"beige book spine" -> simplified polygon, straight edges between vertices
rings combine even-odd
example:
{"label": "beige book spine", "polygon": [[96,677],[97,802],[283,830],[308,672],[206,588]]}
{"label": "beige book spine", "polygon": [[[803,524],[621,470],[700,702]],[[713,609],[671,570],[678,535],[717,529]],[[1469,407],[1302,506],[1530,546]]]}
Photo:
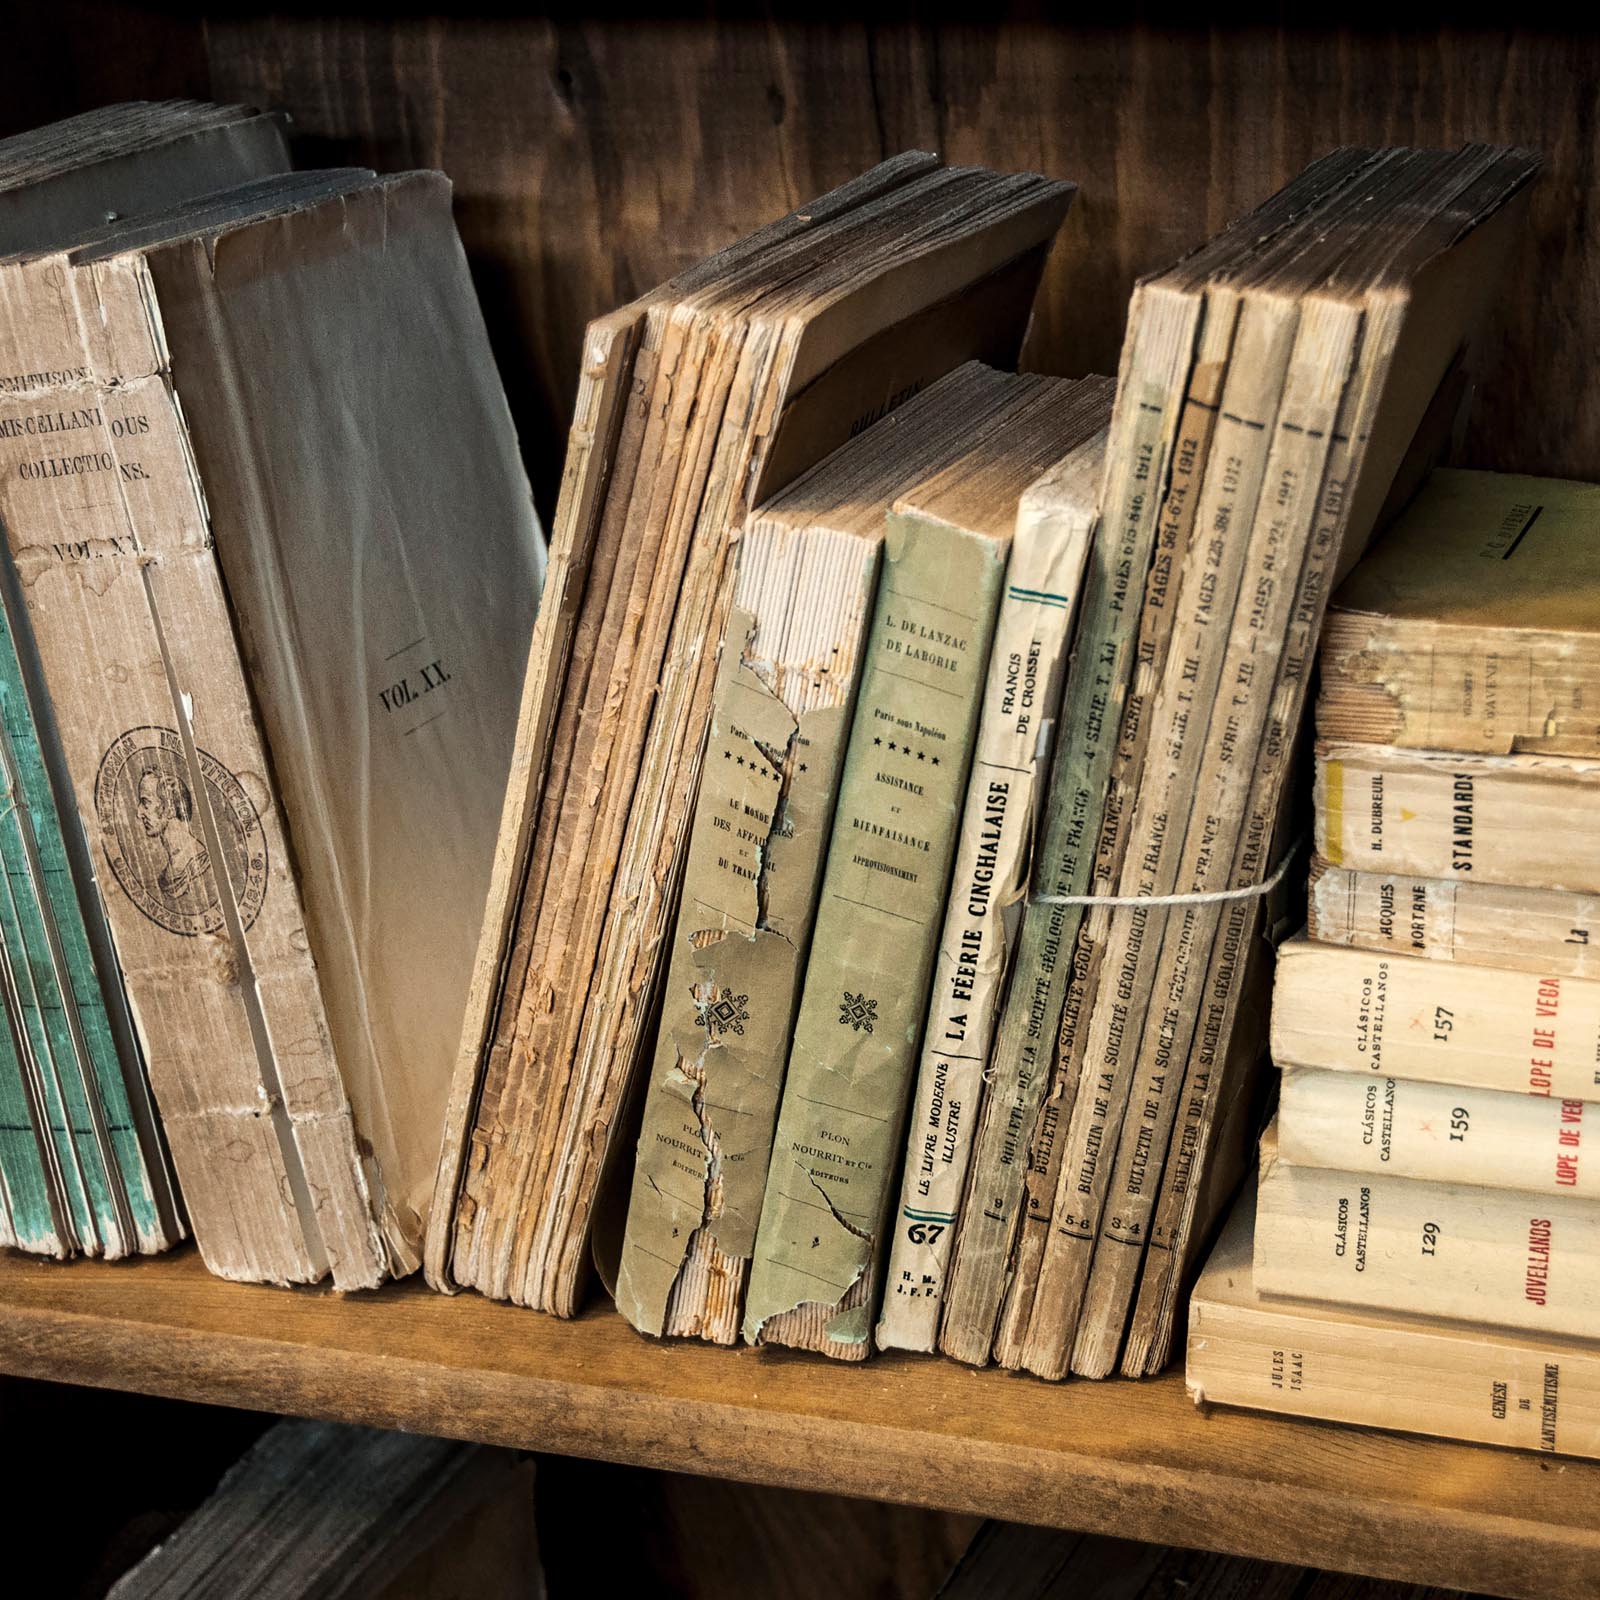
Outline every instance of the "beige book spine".
{"label": "beige book spine", "polygon": [[1189,1395],[1198,1405],[1218,1405],[1579,1457],[1600,1458],[1600,1353],[1578,1342],[1528,1337],[1293,1302],[1213,1296],[1207,1271],[1190,1303],[1185,1376]]}
{"label": "beige book spine", "polygon": [[[1203,1004],[1185,1064],[1178,1121],[1172,1134],[1122,1354],[1122,1372],[1128,1376],[1155,1375],[1168,1364],[1178,1295],[1187,1286],[1196,1258],[1254,1156],[1255,1137],[1259,1129],[1258,1072],[1268,1052],[1268,1021],[1277,943],[1288,930],[1284,914],[1295,898],[1284,881],[1268,895],[1229,904],[1212,950]],[[1256,881],[1295,846],[1296,815],[1280,804],[1275,824],[1268,814],[1266,796],[1254,794],[1235,881]],[[1275,721],[1268,740],[1294,742],[1288,729]],[[1324,486],[1324,508],[1343,491],[1336,480]]]}
{"label": "beige book spine", "polygon": [[[1339,547],[1331,586],[1336,587],[1361,552],[1396,484],[1406,478],[1405,461],[1459,363],[1462,339],[1478,322],[1499,279],[1523,199],[1506,200],[1528,171],[1521,155],[1482,162],[1452,216],[1439,218],[1438,242],[1458,244],[1430,263],[1411,286],[1368,295],[1359,384],[1349,392],[1354,410],[1344,415],[1325,479],[1317,539],[1332,538]],[[1204,1238],[1223,1187],[1184,1183],[1163,1196],[1152,1233],[1165,1232],[1170,1247],[1147,1257],[1123,1366],[1129,1372],[1158,1371],[1167,1358],[1186,1281],[1184,1274]],[[1206,1169],[1222,1122],[1237,1128],[1248,1095],[1229,1069],[1210,1075],[1204,1093],[1188,1095],[1183,1136],[1200,1171]],[[1212,966],[1210,1011],[1220,1010],[1219,1039],[1230,1037],[1238,1007],[1238,986],[1232,981],[1240,944],[1220,942]],[[1262,838],[1270,832],[1273,803],[1270,789],[1252,798],[1251,834]],[[1499,207],[1498,217],[1460,244],[1460,217],[1480,222]],[[1206,1056],[1194,1050],[1185,1077],[1192,1083]],[[1294,723],[1278,725],[1273,738],[1292,739]],[[1325,591],[1301,600],[1320,609]]]}
{"label": "beige book spine", "polygon": [[505,801],[448,1104],[424,1250],[423,1270],[431,1288],[454,1293],[452,1254],[458,1235],[456,1212],[487,1060],[495,1042],[502,1000],[519,993],[528,958],[527,939],[519,937],[537,905],[542,880],[533,860],[536,822],[556,740],[561,700],[554,689],[572,663],[586,669],[585,635],[581,627],[591,572],[598,562],[602,581],[609,574],[615,551],[596,548],[644,314],[629,308],[589,325],[550,547],[549,560],[524,683]]}
{"label": "beige book spine", "polygon": [[[607,782],[613,750],[635,748],[642,712],[628,689],[653,680],[666,621],[652,599],[660,541],[659,521],[645,516],[658,461],[683,443],[684,411],[694,405],[694,385],[681,386],[673,404],[658,404],[654,377],[680,357],[687,341],[695,353],[703,350],[703,330],[659,307],[650,309],[635,358],[634,381],[617,451],[628,470],[607,496],[596,551],[607,558],[609,584],[589,583],[577,626],[591,658],[581,679],[570,682],[560,698],[556,735],[529,858],[528,902],[512,954],[521,974],[508,970],[470,1132],[455,1209],[451,1270],[457,1284],[547,1310],[540,1285],[543,1262],[534,1255],[531,1235],[538,1225],[559,1112],[569,1088],[570,1043],[593,985],[590,964],[608,903],[605,883],[594,883],[586,893],[551,894],[552,886],[598,855],[602,868],[620,852],[622,822],[616,814],[632,795],[625,785]],[[557,985],[548,968],[568,948],[575,952]]]}
{"label": "beige book spine", "polygon": [[[1125,851],[1134,788],[1150,731],[1150,706],[1166,662],[1175,619],[1178,577],[1190,546],[1236,323],[1237,295],[1215,291],[1208,297],[1171,459],[1171,468],[1140,613],[1133,678],[1120,723],[1089,887],[1091,894],[1114,894]],[[994,1337],[993,1359],[1011,1369],[1020,1363],[1049,1230],[1059,1168],[1060,1141],[1075,1100],[1083,1060],[1074,1047],[1098,971],[1098,952],[1104,940],[1105,911],[1091,908],[1079,923],[1047,1088],[1028,1146],[1025,1202],[1008,1283]]]}
{"label": "beige book spine", "polygon": [[[1267,1007],[1245,979],[1246,967],[1257,958],[1258,932],[1281,933],[1243,902],[1229,907],[1211,951],[1204,1005],[1184,1070],[1182,1118],[1172,1137],[1178,1157],[1163,1173],[1123,1357],[1123,1371],[1133,1376],[1160,1371],[1169,1356],[1188,1268],[1227,1188],[1212,1172],[1214,1153],[1239,1161],[1250,1100],[1249,1083],[1259,1052],[1234,1040],[1239,1029],[1260,1030]],[[1388,483],[1382,462],[1370,473],[1365,464],[1388,388],[1388,372],[1404,326],[1405,300],[1385,295],[1368,302],[1355,380],[1347,386],[1322,478],[1311,549],[1326,554],[1337,575],[1369,533],[1376,499],[1368,481]],[[1289,818],[1280,807],[1285,761],[1296,739],[1319,614],[1330,587],[1326,561],[1312,558],[1302,572],[1294,610],[1297,641],[1285,654],[1265,743],[1269,757],[1252,790],[1234,884],[1257,882],[1273,867],[1272,855],[1290,847]],[[1231,1143],[1219,1145],[1224,1123]]]}
{"label": "beige book spine", "polygon": [[1331,866],[1319,859],[1312,862],[1308,898],[1308,933],[1318,942],[1425,958],[1573,977],[1600,978],[1600,895],[1502,885],[1468,878],[1428,878]]}
{"label": "beige book spine", "polygon": [[[1254,1168],[1260,1118],[1257,1092],[1267,1055],[1265,1024],[1271,988],[1272,950],[1253,918],[1246,924],[1248,939],[1242,954],[1235,957],[1244,994],[1240,1006],[1245,1021],[1231,1030],[1225,1057],[1194,1052],[1186,1078],[1181,1122],[1174,1135],[1122,1356],[1121,1373],[1128,1377],[1158,1376],[1171,1358],[1174,1320],[1203,1251],[1213,1243],[1213,1225],[1234,1199],[1247,1172]],[[1213,994],[1202,1026],[1207,1035],[1213,1030],[1216,1001]]]}
{"label": "beige book spine", "polygon": [[[693,455],[672,487],[664,521],[673,556],[656,569],[650,606],[659,666],[629,682],[630,747],[640,752],[634,782],[608,784],[604,802],[617,845],[599,861],[609,896],[600,926],[588,1002],[572,1011],[569,1051],[572,1091],[561,1115],[531,1233],[530,1303],[567,1315],[575,1315],[590,1262],[588,1223],[601,1170],[663,972],[659,958],[682,872],[693,796],[698,783],[717,663],[732,606],[733,542],[727,533],[737,520],[757,417],[794,354],[789,340],[758,325],[739,344],[721,432],[702,427],[685,435]],[[657,497],[667,492],[665,473],[654,486]]]}
{"label": "beige book spine", "polygon": [[[1180,418],[1169,410],[1172,388],[1189,364],[1200,311],[1194,298],[1146,286],[1136,289],[1107,447],[1106,464],[1074,661],[1069,670],[1042,831],[1031,878],[1034,894],[1083,894],[1092,880],[1101,824],[1114,798],[1108,790],[1138,645],[1130,607],[1155,548],[1158,529],[1151,486],[1165,480]],[[1034,901],[1025,911],[1009,985],[996,1032],[947,1284],[939,1343],[942,1352],[976,1365],[990,1360],[1024,1209],[1041,1108],[1044,1103],[1082,909]]]}
{"label": "beige book spine", "polygon": [[1317,851],[1330,865],[1439,878],[1451,877],[1583,893],[1600,892],[1600,762],[1544,756],[1482,757],[1349,744],[1318,744],[1315,789]]}
{"label": "beige book spine", "polygon": [[[1359,305],[1316,298],[1303,307],[1251,538],[1240,602],[1228,634],[1219,701],[1206,734],[1194,800],[1200,826],[1187,828],[1177,881],[1186,894],[1245,887],[1259,877],[1260,834],[1247,830],[1253,793],[1261,796],[1266,816],[1274,813],[1292,742],[1277,731],[1298,724],[1321,611],[1305,597],[1326,593],[1339,542],[1314,539],[1330,443],[1347,395],[1362,320]],[[1168,919],[1152,992],[1157,1012],[1141,1038],[1132,1095],[1116,1152],[1073,1354],[1073,1370],[1081,1376],[1106,1377],[1116,1366],[1140,1274],[1196,1027],[1205,1007],[1208,972],[1225,907],[1212,903],[1178,907]]]}
{"label": "beige book spine", "polygon": [[108,867],[105,902],[164,1125],[202,1252],[221,1276],[312,1282],[331,1270],[339,1288],[371,1287],[385,1272],[316,985],[269,762],[248,696],[177,397],[168,379],[156,300],[143,261],[122,257],[81,269],[49,258],[7,270],[0,310],[0,371],[20,376],[0,385],[0,503],[80,809]]}
{"label": "beige book spine", "polygon": [[[523,662],[538,603],[543,547],[441,174],[416,173],[348,187],[341,198],[229,231],[214,250],[188,243],[151,252],[150,262],[213,523],[215,549],[297,864],[301,910],[369,1193],[394,1274],[415,1270],[500,814],[521,679],[506,664]],[[425,459],[413,444],[443,414],[454,420]],[[349,418],[383,411],[388,427],[351,429]]]}
{"label": "beige book spine", "polygon": [[[1246,568],[1247,540],[1223,535],[1252,518],[1266,471],[1275,417],[1296,333],[1299,308],[1294,298],[1259,295],[1244,301],[1197,515],[1197,534],[1184,565],[1176,601],[1178,619],[1158,689],[1117,893],[1140,897],[1167,896],[1179,888],[1180,857],[1191,820],[1203,827],[1207,820],[1191,813],[1211,706],[1218,697],[1231,618]],[[1131,1092],[1164,931],[1173,916],[1167,907],[1093,908],[1089,926],[1105,922],[1098,978],[1088,996],[1088,1021],[1079,1033],[1083,1074],[1062,1149],[1050,1226],[1021,1365],[1047,1379],[1065,1376],[1087,1284],[1117,1142]]]}
{"label": "beige book spine", "polygon": [[1600,981],[1516,972],[1346,949],[1295,939],[1280,947],[1271,1021],[1271,1048],[1277,1065],[1315,1067],[1565,1099],[1596,1099],[1600,1080]]}
{"label": "beige book spine", "polygon": [[1356,1173],[1593,1198],[1600,1180],[1581,1157],[1585,1128],[1600,1120],[1600,1108],[1590,1103],[1316,1069],[1292,1068],[1283,1072],[1278,1113],[1278,1145],[1281,1158],[1294,1164],[1332,1168]]}
{"label": "beige book spine", "polygon": [[1488,754],[1535,753],[1600,757],[1600,727],[1593,710],[1600,702],[1600,652],[1589,639],[1550,632],[1422,621],[1338,610],[1331,612],[1320,654],[1320,694],[1316,712],[1319,735],[1329,740]]}
{"label": "beige book spine", "polygon": [[1600,1327],[1600,1205],[1571,1195],[1539,1195],[1296,1166],[1278,1157],[1272,1129],[1263,1140],[1253,1264],[1256,1292],[1593,1339]]}

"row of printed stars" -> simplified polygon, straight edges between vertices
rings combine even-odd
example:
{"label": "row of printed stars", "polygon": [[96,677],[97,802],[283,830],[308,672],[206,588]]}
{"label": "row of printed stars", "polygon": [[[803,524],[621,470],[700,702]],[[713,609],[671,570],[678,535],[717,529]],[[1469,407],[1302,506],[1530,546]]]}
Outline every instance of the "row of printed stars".
{"label": "row of printed stars", "polygon": [[[747,759],[744,755],[735,756],[733,751],[725,748],[723,752],[725,760],[733,760],[738,767],[760,772],[775,782],[779,780],[780,775],[769,762],[752,757]],[[797,772],[804,773],[808,771],[808,763],[802,762],[798,765]]]}
{"label": "row of printed stars", "polygon": [[[900,743],[890,740],[887,744],[887,749],[892,752],[896,751],[910,755],[914,753],[917,760],[930,760],[932,765],[940,765],[940,756],[927,757],[925,752],[920,749],[914,751],[910,744]],[[886,742],[880,737],[874,737],[874,746],[883,746]]]}

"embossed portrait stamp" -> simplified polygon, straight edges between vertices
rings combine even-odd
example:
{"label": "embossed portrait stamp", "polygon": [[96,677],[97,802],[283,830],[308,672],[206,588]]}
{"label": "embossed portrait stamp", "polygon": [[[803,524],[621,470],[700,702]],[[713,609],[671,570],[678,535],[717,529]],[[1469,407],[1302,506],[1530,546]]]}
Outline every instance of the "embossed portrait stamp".
{"label": "embossed portrait stamp", "polygon": [[[107,859],[121,888],[148,919],[174,934],[192,936],[219,931],[225,925],[215,867],[179,732],[166,727],[144,726],[125,731],[104,753],[95,781],[95,807]],[[248,930],[258,915],[267,890],[267,842],[258,811],[233,773],[207,752],[196,749],[207,800],[242,926]]]}

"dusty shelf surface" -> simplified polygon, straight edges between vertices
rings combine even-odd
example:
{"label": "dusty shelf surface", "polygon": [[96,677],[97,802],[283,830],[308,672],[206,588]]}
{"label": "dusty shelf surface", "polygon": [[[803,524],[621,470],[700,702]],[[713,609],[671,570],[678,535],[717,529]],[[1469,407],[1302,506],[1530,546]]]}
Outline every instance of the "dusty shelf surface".
{"label": "dusty shelf surface", "polygon": [[192,1249],[125,1264],[51,1264],[0,1254],[0,1372],[255,1409],[331,1418],[512,1446],[956,1510],[1454,1587],[1523,1600],[1587,1600],[1600,1593],[1600,1465],[1192,1406],[1177,1370],[1151,1382],[1051,1385],[932,1358],[884,1356],[854,1368],[799,1354],[649,1342],[601,1305],[569,1323],[470,1296],[439,1297],[414,1280],[366,1296],[247,1287],[211,1278]]}

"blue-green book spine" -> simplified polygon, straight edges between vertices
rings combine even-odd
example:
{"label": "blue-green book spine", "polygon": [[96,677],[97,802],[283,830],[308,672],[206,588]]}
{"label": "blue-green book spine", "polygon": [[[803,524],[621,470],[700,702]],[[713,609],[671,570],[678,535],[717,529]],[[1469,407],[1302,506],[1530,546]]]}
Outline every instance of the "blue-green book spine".
{"label": "blue-green book spine", "polygon": [[[117,1254],[159,1247],[165,1242],[144,1150],[129,1102],[128,1086],[96,970],[81,899],[69,865],[61,821],[5,607],[0,605],[0,782],[5,790],[0,828],[0,857],[8,892],[0,896],[0,931],[10,952],[25,951],[26,961],[11,961],[21,999],[21,1022],[51,1096],[50,1114],[75,1225],[86,1210],[94,1221],[80,1232],[86,1247]],[[86,1089],[92,1083],[98,1106],[92,1106]]]}

